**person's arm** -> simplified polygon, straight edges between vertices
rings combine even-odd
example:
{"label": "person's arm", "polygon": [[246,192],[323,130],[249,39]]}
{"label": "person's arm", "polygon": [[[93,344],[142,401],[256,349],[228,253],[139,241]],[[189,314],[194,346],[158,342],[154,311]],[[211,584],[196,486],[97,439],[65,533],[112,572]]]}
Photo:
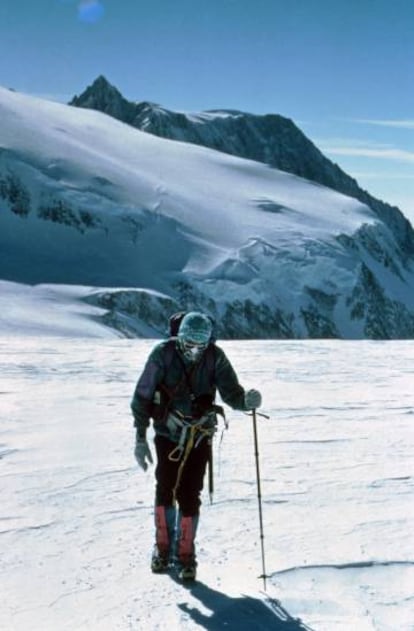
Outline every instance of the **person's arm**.
{"label": "person's arm", "polygon": [[234,409],[246,411],[261,406],[261,394],[256,390],[245,390],[240,384],[236,373],[230,362],[222,349],[216,346],[216,361],[215,365],[216,377],[216,384],[219,391],[220,395],[224,402]]}
{"label": "person's arm", "polygon": [[133,397],[131,403],[131,408],[134,419],[134,425],[137,430],[137,438],[145,439],[150,417],[154,394],[163,377],[163,364],[159,347],[158,345],[151,353],[147,361],[143,371],[136,385]]}
{"label": "person's arm", "polygon": [[229,360],[222,349],[216,346],[215,379],[217,388],[223,401],[234,409],[241,410],[245,409],[244,401],[245,391],[243,387],[239,383],[237,375]]}

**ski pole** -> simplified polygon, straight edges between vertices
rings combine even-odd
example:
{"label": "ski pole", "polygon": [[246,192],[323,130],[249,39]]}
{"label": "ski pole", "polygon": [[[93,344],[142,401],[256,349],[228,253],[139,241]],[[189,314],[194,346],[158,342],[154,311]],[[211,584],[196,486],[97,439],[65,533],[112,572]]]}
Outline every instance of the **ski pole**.
{"label": "ski pole", "polygon": [[262,575],[257,578],[263,578],[264,590],[266,593],[266,579],[267,577],[265,567],[265,560],[264,537],[263,520],[262,513],[261,490],[258,445],[257,422],[256,415],[257,417],[256,409],[253,409],[252,412],[253,423],[255,456],[256,468],[257,491],[258,495],[259,520],[260,530],[261,549],[262,563]]}
{"label": "ski pole", "polygon": [[214,485],[213,464],[213,453],[212,444],[210,440],[209,446],[208,466],[208,470],[209,493],[210,504],[214,503],[213,502]]}

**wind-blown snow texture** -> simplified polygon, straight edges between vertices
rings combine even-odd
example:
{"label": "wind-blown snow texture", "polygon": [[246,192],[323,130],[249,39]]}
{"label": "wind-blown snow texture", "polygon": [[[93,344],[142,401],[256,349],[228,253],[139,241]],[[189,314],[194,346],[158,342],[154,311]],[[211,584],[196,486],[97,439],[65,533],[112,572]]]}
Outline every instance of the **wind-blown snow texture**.
{"label": "wind-blown snow texture", "polygon": [[[215,445],[215,498],[212,507],[205,496],[198,541],[200,583],[187,590],[167,576],[153,576],[148,568],[152,544],[153,468],[145,474],[137,468],[132,455],[133,433],[128,406],[135,381],[153,341],[25,336],[4,329],[0,322],[1,415],[0,442],[1,507],[0,628],[17,631],[48,631],[81,629],[92,631],[177,629],[299,631],[303,626],[291,619],[298,616],[315,631],[410,631],[414,630],[413,442],[412,346],[405,342],[278,341],[223,343],[245,386],[261,388],[270,419],[258,421],[268,590],[268,598],[278,598],[290,620],[272,613],[260,591],[261,562],[251,418],[241,413],[228,412],[230,428],[220,446],[219,435]],[[78,315],[57,314],[48,332],[60,334],[65,327],[73,331],[79,326]],[[34,309],[39,297],[32,295]]]}
{"label": "wind-blown snow texture", "polygon": [[[331,189],[265,165],[191,144],[164,139],[135,129],[100,113],[48,102],[0,88],[0,278],[23,284],[68,284],[103,288],[86,294],[82,286],[78,296],[103,310],[103,322],[129,336],[164,333],[166,315],[178,308],[203,308],[217,319],[219,334],[229,338],[347,337],[410,338],[414,336],[413,248],[412,227],[397,211],[384,222],[379,211]],[[222,117],[227,114],[219,112],[210,116]]]}

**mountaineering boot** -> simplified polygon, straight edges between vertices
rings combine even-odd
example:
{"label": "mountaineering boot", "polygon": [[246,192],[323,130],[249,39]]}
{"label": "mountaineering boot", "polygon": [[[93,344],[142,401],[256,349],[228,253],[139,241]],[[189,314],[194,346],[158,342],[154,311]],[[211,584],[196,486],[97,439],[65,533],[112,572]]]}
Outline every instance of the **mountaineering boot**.
{"label": "mountaineering boot", "polygon": [[185,581],[194,581],[196,578],[196,570],[197,564],[195,560],[195,558],[191,563],[185,566],[182,566],[180,570],[179,571],[179,576],[180,580]]}
{"label": "mountaineering boot", "polygon": [[182,516],[180,513],[179,518],[179,523],[177,549],[177,553],[179,573],[179,578],[185,581],[195,580],[196,576],[196,570],[197,566],[195,550],[195,542],[194,544],[198,522],[198,516]]}
{"label": "mountaineering boot", "polygon": [[174,544],[175,534],[176,511],[173,506],[156,506],[154,515],[155,519],[155,534],[156,542],[151,561],[151,569],[153,573],[158,573],[165,572],[168,568],[170,563],[173,544]]}
{"label": "mountaineering boot", "polygon": [[160,554],[156,545],[155,544],[151,560],[151,569],[153,573],[162,573],[167,571],[169,567],[169,557],[164,555]]}

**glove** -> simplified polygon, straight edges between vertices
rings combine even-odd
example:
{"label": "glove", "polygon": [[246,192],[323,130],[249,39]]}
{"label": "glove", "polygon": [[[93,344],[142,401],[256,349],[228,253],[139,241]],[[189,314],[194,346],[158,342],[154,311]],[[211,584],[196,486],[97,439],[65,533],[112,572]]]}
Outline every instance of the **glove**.
{"label": "glove", "polygon": [[255,409],[260,407],[262,403],[262,397],[259,391],[253,389],[249,389],[251,390],[246,391],[244,397],[244,404],[246,410],[250,410]]}
{"label": "glove", "polygon": [[153,460],[152,456],[147,440],[144,438],[138,439],[137,437],[134,453],[137,462],[140,467],[145,471],[147,470],[148,466],[147,461],[152,464]]}

